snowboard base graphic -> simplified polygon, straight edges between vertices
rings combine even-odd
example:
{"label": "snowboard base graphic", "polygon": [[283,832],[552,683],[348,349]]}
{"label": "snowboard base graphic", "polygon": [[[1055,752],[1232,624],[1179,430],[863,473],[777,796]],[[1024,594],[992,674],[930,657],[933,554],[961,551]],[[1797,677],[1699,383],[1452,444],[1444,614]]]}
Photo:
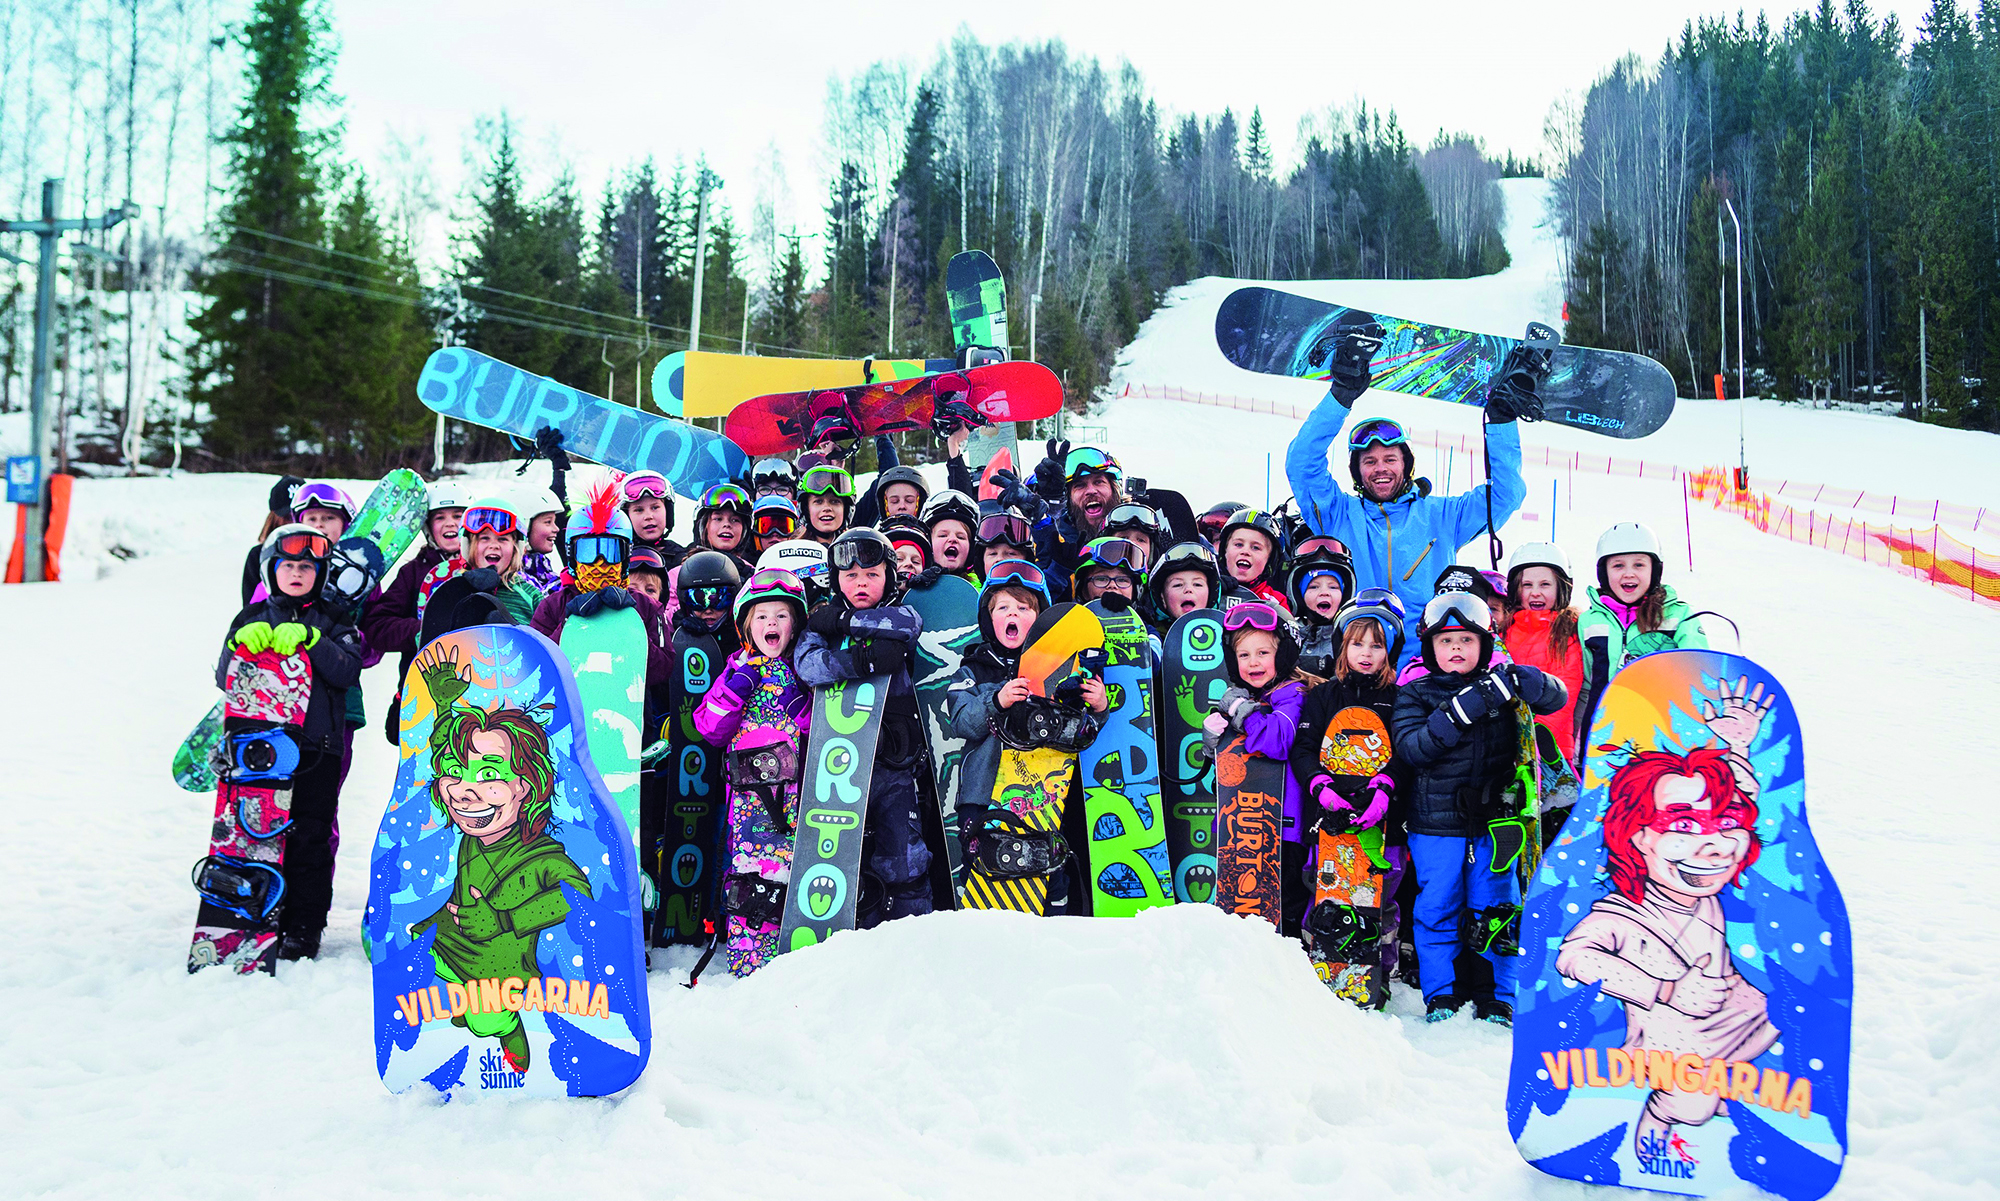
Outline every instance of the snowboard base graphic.
{"label": "snowboard base graphic", "polygon": [[1201,608],[1181,616],[1167,632],[1158,677],[1158,708],[1156,722],[1159,732],[1162,798],[1167,810],[1167,841],[1177,902],[1209,903],[1214,897],[1216,873],[1216,801],[1214,764],[1202,754],[1202,723],[1211,706],[1228,689],[1220,611]]}

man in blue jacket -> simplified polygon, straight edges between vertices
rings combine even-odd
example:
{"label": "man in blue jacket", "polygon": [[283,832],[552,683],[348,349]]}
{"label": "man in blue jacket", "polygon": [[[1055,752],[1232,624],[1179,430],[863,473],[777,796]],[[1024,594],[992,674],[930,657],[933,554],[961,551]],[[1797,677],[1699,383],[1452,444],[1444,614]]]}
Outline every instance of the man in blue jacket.
{"label": "man in blue jacket", "polygon": [[1422,647],[1418,625],[1437,573],[1456,560],[1458,550],[1488,526],[1489,514],[1496,530],[1517,511],[1525,496],[1517,416],[1535,416],[1532,386],[1524,401],[1519,390],[1494,384],[1486,406],[1489,481],[1454,497],[1431,496],[1431,482],[1415,475],[1415,457],[1402,426],[1382,418],[1359,422],[1346,439],[1353,493],[1337,488],[1328,464],[1330,450],[1339,433],[1353,398],[1367,386],[1364,364],[1358,388],[1336,381],[1328,399],[1315,408],[1288,449],[1286,470],[1299,511],[1315,535],[1336,537],[1348,545],[1359,588],[1384,587],[1396,592],[1408,615],[1403,662],[1407,663]]}

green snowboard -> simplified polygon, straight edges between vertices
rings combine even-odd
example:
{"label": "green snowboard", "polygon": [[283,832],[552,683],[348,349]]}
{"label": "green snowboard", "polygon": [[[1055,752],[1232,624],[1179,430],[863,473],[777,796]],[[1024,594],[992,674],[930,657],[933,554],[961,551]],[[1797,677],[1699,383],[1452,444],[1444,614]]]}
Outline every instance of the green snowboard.
{"label": "green snowboard", "polygon": [[643,735],[648,639],[643,619],[635,608],[605,609],[590,617],[569,616],[562,626],[560,647],[571,665],[582,705],[589,755],[630,834],[636,862],[649,867],[639,857],[641,755]]}

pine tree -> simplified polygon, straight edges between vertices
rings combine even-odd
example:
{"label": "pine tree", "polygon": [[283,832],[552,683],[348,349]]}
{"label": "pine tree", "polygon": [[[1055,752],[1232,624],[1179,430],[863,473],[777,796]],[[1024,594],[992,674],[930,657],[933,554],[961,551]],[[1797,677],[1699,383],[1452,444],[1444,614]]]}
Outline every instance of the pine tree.
{"label": "pine tree", "polygon": [[390,297],[418,290],[418,273],[407,248],[386,237],[363,176],[357,174],[336,207],[330,232],[330,247],[349,272],[350,290],[325,294],[318,308],[320,399],[306,419],[319,447],[322,470],[343,475],[377,475],[396,465],[414,465],[434,419],[416,399],[415,384],[434,341],[424,310]]}

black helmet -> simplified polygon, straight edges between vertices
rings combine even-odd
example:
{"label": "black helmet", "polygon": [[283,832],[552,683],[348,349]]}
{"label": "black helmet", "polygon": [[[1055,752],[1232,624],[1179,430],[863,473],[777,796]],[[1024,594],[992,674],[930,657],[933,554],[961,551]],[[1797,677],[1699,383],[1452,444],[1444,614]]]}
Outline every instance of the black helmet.
{"label": "black helmet", "polygon": [[882,503],[883,494],[888,486],[899,483],[908,484],[914,487],[918,493],[920,508],[929,495],[929,489],[922,475],[915,468],[906,466],[895,466],[882,471],[875,482],[873,489],[879,507]]}
{"label": "black helmet", "polygon": [[1231,515],[1220,531],[1216,545],[1218,555],[1231,534],[1240,529],[1251,529],[1266,535],[1271,541],[1271,552],[1259,582],[1267,582],[1276,576],[1282,568],[1286,553],[1286,544],[1283,524],[1277,516],[1268,512],[1245,508]]}
{"label": "black helmet", "polygon": [[894,565],[895,560],[893,544],[881,531],[868,527],[855,527],[842,532],[828,547],[828,557],[831,574],[829,595],[843,606],[847,603],[839,588],[839,574],[846,570],[884,565],[887,586],[883,603],[891,602],[899,594],[899,576]]}
{"label": "black helmet", "polygon": [[1227,609],[1224,618],[1224,663],[1228,678],[1238,687],[1249,687],[1239,675],[1235,653],[1236,639],[1247,630],[1274,633],[1277,643],[1274,683],[1288,679],[1296,668],[1301,652],[1301,645],[1293,624],[1280,609],[1266,602],[1258,600],[1244,602]]}
{"label": "black helmet", "polygon": [[733,557],[721,551],[702,550],[688,556],[679,566],[676,578],[676,602],[683,610],[729,611],[742,580],[741,573]]}
{"label": "black helmet", "polygon": [[1331,539],[1321,539],[1322,545],[1313,546],[1311,541],[1305,544],[1309,548],[1293,560],[1286,574],[1284,592],[1295,614],[1304,620],[1308,612],[1303,600],[1303,592],[1314,576],[1330,572],[1339,580],[1343,605],[1356,594],[1356,574],[1349,555],[1332,549]]}
{"label": "black helmet", "polygon": [[1233,514],[1246,508],[1241,502],[1224,500],[1212,506],[1198,517],[1196,523],[1198,532],[1212,544],[1219,546],[1221,539],[1221,529]]}
{"label": "black helmet", "polygon": [[1127,530],[1139,530],[1147,535],[1155,556],[1173,539],[1171,527],[1157,509],[1146,503],[1128,500],[1113,507],[1106,516],[1101,532],[1108,535]]}
{"label": "black helmet", "polygon": [[1433,647],[1434,635],[1449,629],[1459,629],[1476,633],[1482,646],[1477,669],[1483,670],[1491,663],[1495,644],[1491,609],[1476,593],[1464,591],[1446,591],[1438,594],[1425,606],[1420,624],[1421,656],[1426,667],[1433,673],[1441,672]]}
{"label": "black helmet", "polygon": [[954,519],[964,523],[970,536],[976,536],[980,523],[979,509],[976,502],[962,492],[948,489],[940,492],[925,501],[920,510],[920,521],[927,530],[933,529],[939,520]]}
{"label": "black helmet", "polygon": [[1186,571],[1197,571],[1204,575],[1209,585],[1210,599],[1209,607],[1216,607],[1220,600],[1220,571],[1216,556],[1207,546],[1197,540],[1175,545],[1162,554],[1149,572],[1148,590],[1160,612],[1165,613],[1164,588],[1165,582],[1171,575]]}
{"label": "black helmet", "polygon": [[774,457],[757,461],[752,472],[752,489],[760,492],[767,488],[777,488],[789,493],[796,488],[799,473],[792,463],[786,459]]}
{"label": "black helmet", "polygon": [[892,552],[895,547],[906,544],[917,547],[922,554],[925,567],[931,566],[934,558],[930,543],[930,531],[922,520],[905,514],[882,519],[876,528],[891,544]]}

